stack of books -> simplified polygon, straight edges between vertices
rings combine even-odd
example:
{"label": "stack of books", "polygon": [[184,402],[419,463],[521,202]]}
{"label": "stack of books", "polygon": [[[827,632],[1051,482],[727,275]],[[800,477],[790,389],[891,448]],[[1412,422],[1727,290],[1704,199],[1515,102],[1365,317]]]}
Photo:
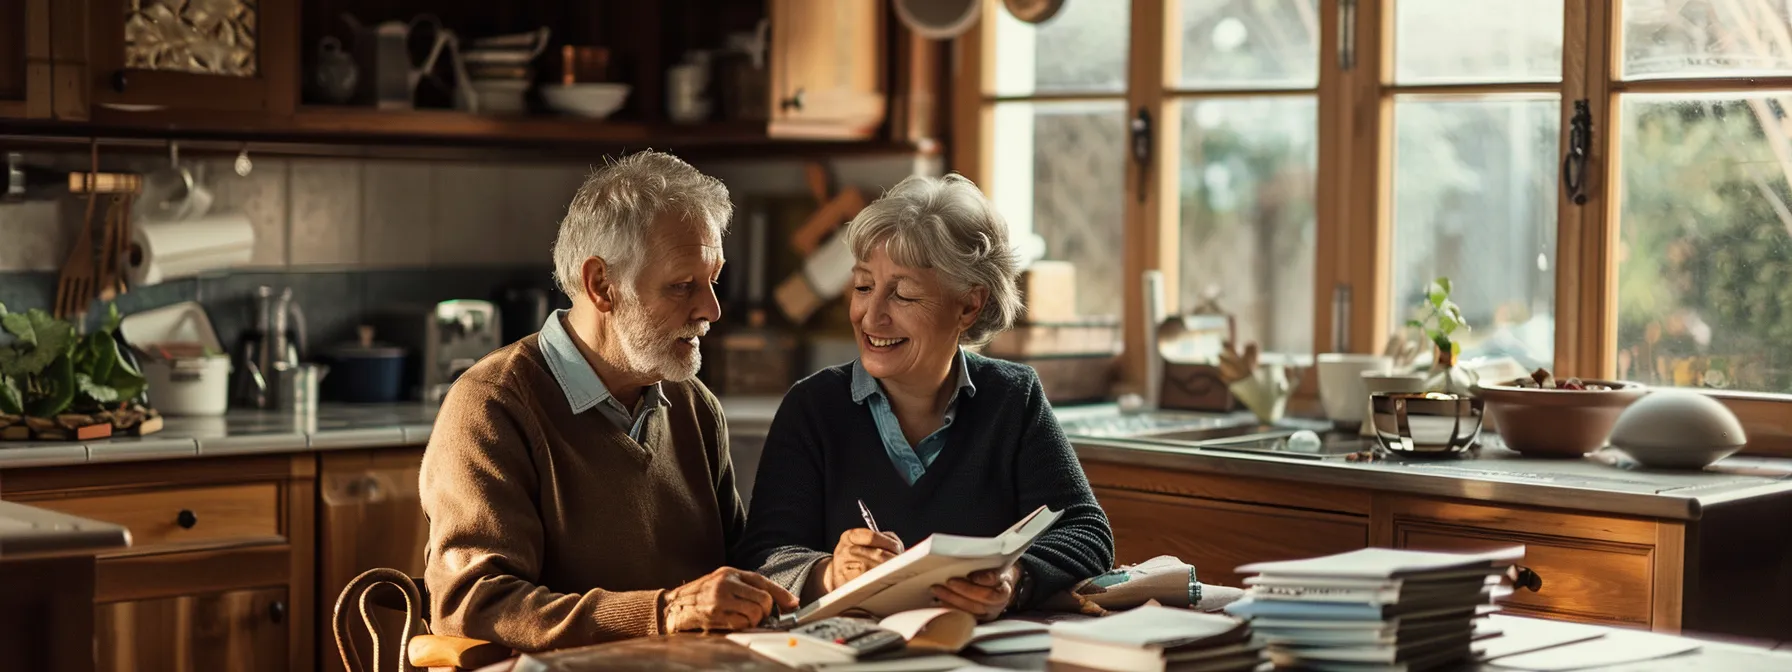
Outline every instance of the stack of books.
{"label": "stack of books", "polygon": [[1479,554],[1442,553],[1374,548],[1306,560],[1252,564],[1237,569],[1249,575],[1247,598],[1226,607],[1227,613],[1249,619],[1276,667],[1351,672],[1419,672],[1443,668],[1471,657],[1477,619],[1496,610],[1491,601],[1511,592],[1498,582],[1508,564],[1523,557],[1523,546]]}
{"label": "stack of books", "polygon": [[1263,659],[1262,644],[1254,640],[1249,624],[1239,619],[1183,609],[1148,605],[1115,615],[1091,620],[1058,622],[1051,626],[1050,661],[1056,664],[1119,672],[1248,672],[1269,666]]}

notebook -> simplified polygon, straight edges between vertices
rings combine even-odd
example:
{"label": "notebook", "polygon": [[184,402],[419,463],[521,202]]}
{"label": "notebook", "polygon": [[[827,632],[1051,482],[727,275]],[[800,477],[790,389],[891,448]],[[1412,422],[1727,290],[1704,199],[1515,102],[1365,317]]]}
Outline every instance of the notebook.
{"label": "notebook", "polygon": [[1444,553],[1380,548],[1367,548],[1340,554],[1308,559],[1250,564],[1237,568],[1238,573],[1282,577],[1309,577],[1335,579],[1386,579],[1456,572],[1494,566],[1498,563],[1521,559],[1524,555],[1524,547],[1518,546],[1477,554]]}
{"label": "notebook", "polygon": [[934,606],[930,586],[981,570],[1004,569],[1013,564],[1030,546],[1036,538],[1053,525],[1062,513],[1041,506],[999,535],[985,538],[943,534],[934,534],[896,557],[868,571],[780,620],[779,627],[792,627],[839,615],[849,610],[859,609],[881,617]]}
{"label": "notebook", "polygon": [[1247,623],[1221,615],[1150,605],[1112,616],[1082,621],[1057,623],[1051,626],[1051,661],[1105,670],[1214,670],[1251,669],[1261,660],[1261,645],[1250,641],[1251,629]]}

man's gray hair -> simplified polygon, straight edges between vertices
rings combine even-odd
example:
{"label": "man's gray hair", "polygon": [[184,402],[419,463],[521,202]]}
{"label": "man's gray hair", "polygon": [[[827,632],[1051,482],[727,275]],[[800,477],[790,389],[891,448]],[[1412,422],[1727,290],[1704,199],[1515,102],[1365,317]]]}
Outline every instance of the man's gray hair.
{"label": "man's gray hair", "polygon": [[952,291],[964,292],[981,286],[989,293],[980,314],[960,338],[962,344],[981,345],[1011,326],[1021,313],[1022,305],[1017,286],[1018,260],[1010,244],[1008,225],[972,181],[954,173],[941,178],[910,176],[861,211],[843,233],[855,259],[863,261],[876,246],[882,245],[892,261],[902,266],[935,269]]}
{"label": "man's gray hair", "polygon": [[553,251],[557,283],[568,296],[577,300],[583,293],[582,267],[589,257],[599,257],[606,262],[608,275],[625,297],[633,297],[633,281],[646,252],[647,233],[657,217],[669,211],[689,221],[699,221],[708,225],[719,237],[725,234],[734,208],[726,188],[719,180],[703,174],[682,160],[665,153],[649,150],[622,157],[590,175],[574,196],[561,223]]}

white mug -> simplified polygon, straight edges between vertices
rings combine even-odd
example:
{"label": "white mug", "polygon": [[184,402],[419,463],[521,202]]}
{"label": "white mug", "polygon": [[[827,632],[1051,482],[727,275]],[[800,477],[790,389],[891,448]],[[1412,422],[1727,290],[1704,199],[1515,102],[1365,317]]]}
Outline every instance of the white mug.
{"label": "white mug", "polygon": [[1393,361],[1390,356],[1347,353],[1322,353],[1317,356],[1317,372],[1322,405],[1328,418],[1338,425],[1348,428],[1353,427],[1365,419],[1369,393],[1364,384],[1363,373],[1383,373],[1392,369]]}

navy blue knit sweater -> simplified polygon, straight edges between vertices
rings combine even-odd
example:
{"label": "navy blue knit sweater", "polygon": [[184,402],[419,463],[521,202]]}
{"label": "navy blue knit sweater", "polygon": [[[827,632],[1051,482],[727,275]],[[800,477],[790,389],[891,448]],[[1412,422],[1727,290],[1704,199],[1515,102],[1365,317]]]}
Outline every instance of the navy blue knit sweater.
{"label": "navy blue knit sweater", "polygon": [[1113,536],[1069,442],[1058,425],[1033,369],[1019,364],[967,354],[968,368],[977,393],[961,399],[942,454],[912,486],[905,482],[886,453],[869,408],[851,400],[851,364],[827,368],[797,383],[786,395],[772,423],[757,474],[746,531],[731,556],[736,567],[757,571],[798,593],[813,566],[831,552],[844,530],[864,526],[857,503],[862,498],[882,528],[912,545],[935,533],[996,536],[1041,504],[1064,513],[1051,529],[1039,537],[1020,561],[1034,582],[1025,608],[1113,566]]}

